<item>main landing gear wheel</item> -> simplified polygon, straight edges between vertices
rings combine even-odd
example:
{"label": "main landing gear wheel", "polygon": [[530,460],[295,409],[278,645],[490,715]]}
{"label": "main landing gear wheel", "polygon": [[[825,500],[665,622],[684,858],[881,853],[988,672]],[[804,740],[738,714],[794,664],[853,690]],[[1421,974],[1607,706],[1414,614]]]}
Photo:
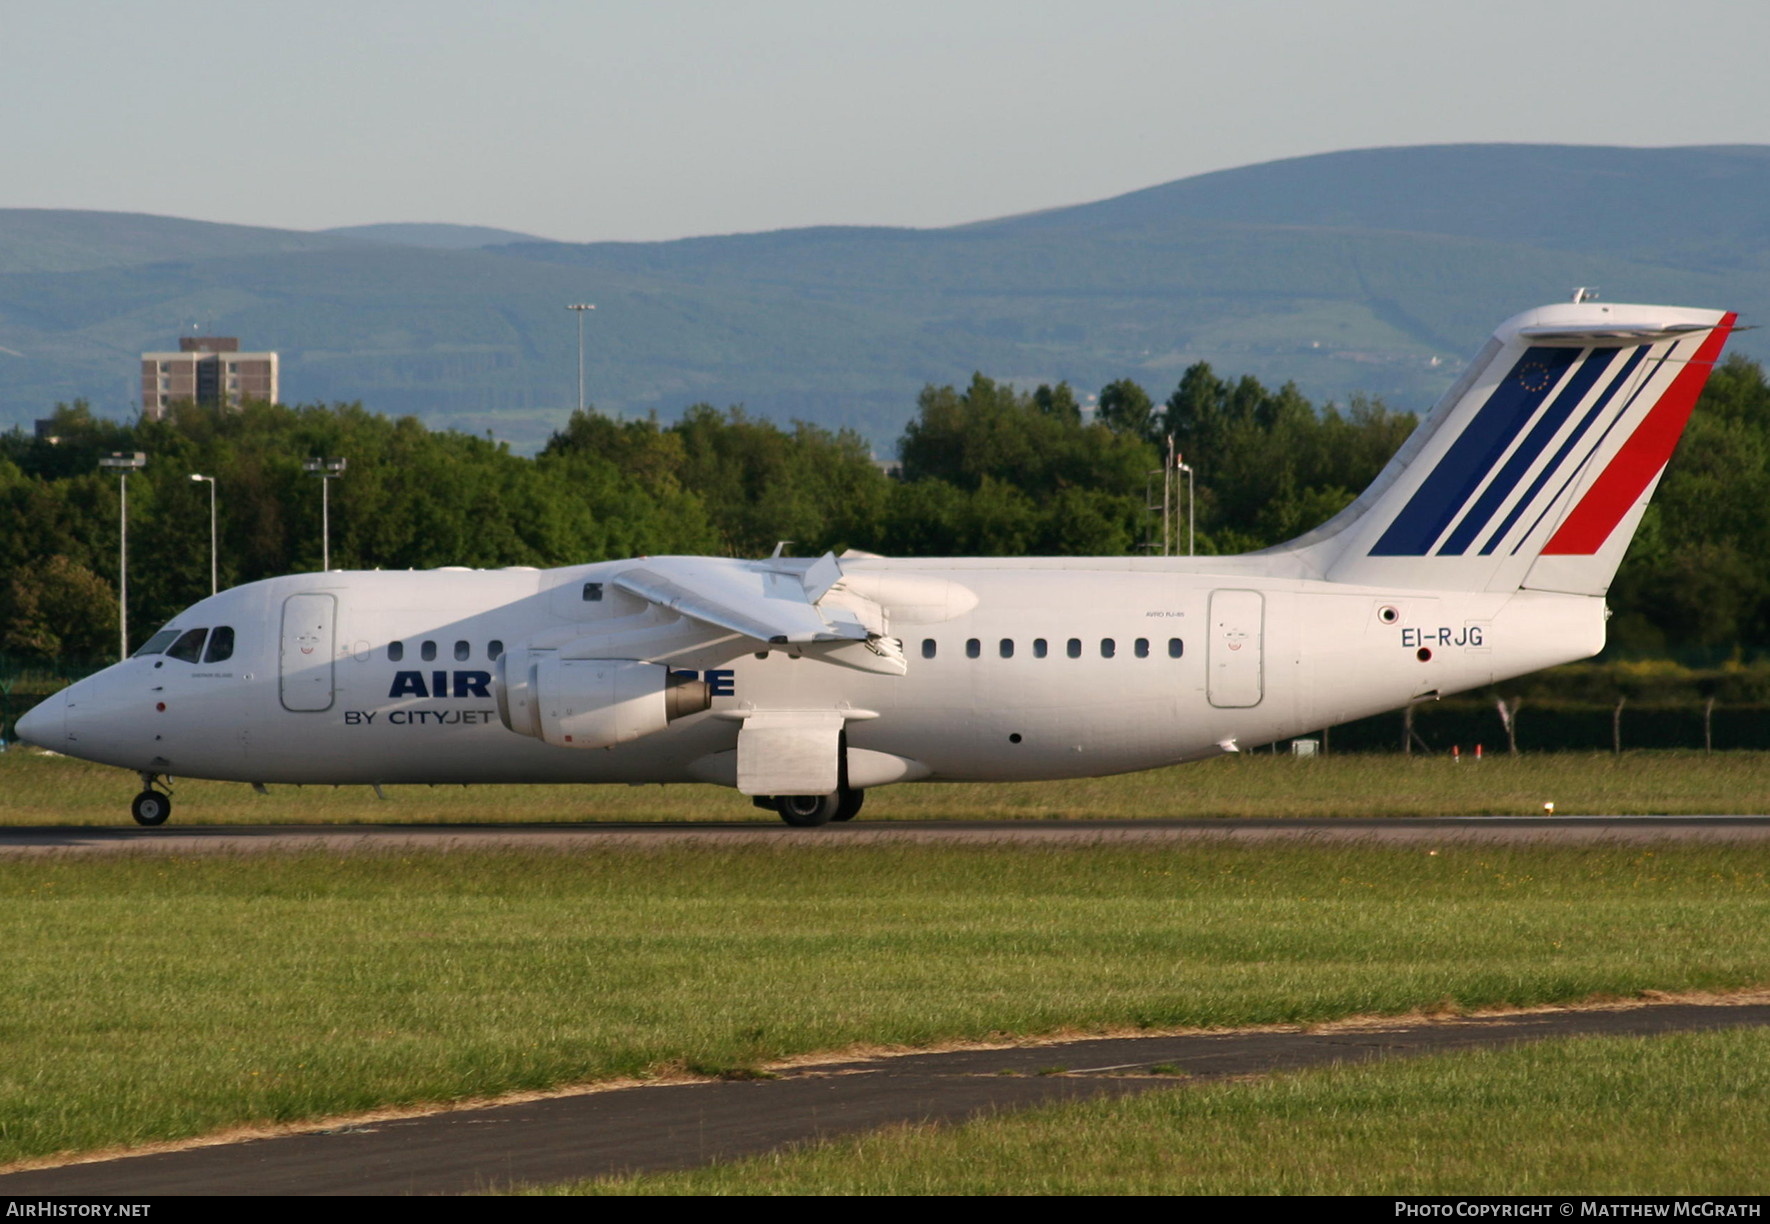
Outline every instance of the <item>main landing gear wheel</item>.
{"label": "main landing gear wheel", "polygon": [[844,788],[831,795],[815,796],[776,796],[766,805],[773,807],[787,824],[794,827],[815,827],[831,822],[851,821],[858,813],[864,800],[864,791]]}
{"label": "main landing gear wheel", "polygon": [[837,794],[818,796],[776,796],[774,802],[775,808],[785,822],[792,827],[814,827],[823,825],[837,818],[840,802]]}
{"label": "main landing gear wheel", "polygon": [[142,792],[135,797],[131,805],[132,815],[136,822],[143,826],[154,827],[164,824],[171,814],[172,806],[170,796],[158,791],[149,789]]}

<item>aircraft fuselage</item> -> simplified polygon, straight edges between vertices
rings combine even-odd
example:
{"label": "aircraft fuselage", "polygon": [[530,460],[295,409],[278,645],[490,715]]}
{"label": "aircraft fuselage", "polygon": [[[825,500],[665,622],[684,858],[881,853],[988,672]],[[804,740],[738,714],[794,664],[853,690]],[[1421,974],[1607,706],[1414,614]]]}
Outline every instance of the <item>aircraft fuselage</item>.
{"label": "aircraft fuselage", "polygon": [[[848,562],[849,572],[895,581],[944,583],[959,599],[902,609],[889,621],[909,664],[902,677],[841,668],[732,634],[613,591],[599,603],[582,598],[586,585],[608,583],[629,561],[545,571],[339,572],[291,576],[248,585],[195,604],[168,628],[232,627],[231,657],[210,664],[157,655],[128,659],[65,690],[65,752],[142,772],[266,783],[726,782],[741,720],[751,710],[834,711],[842,716],[848,748],[907,763],[871,784],[921,779],[1000,781],[1099,775],[1158,767],[1277,740],[1593,654],[1603,645],[1603,600],[1545,593],[1421,592],[1208,571],[1212,560],[1074,560],[1017,566],[1002,562]],[[710,707],[619,747],[576,750],[515,733],[504,724],[495,691],[501,655],[520,644],[588,658],[643,659],[708,682]],[[306,654],[290,618],[319,596],[329,637]]]}

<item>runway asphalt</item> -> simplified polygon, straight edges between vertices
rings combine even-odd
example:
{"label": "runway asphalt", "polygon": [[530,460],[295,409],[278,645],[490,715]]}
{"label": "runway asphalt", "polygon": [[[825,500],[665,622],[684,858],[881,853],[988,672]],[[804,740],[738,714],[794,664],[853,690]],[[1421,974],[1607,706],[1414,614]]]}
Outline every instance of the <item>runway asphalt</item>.
{"label": "runway asphalt", "polygon": [[1448,841],[1770,841],[1770,816],[1651,816],[1069,820],[938,822],[856,822],[803,830],[770,823],[647,824],[604,822],[528,824],[431,824],[204,826],[20,826],[0,828],[0,853],[154,851],[179,853],[432,848],[585,848],[626,846],[763,844],[854,845],[885,842],[1066,844],[1125,843],[1198,840],[1441,843]]}
{"label": "runway asphalt", "polygon": [[1186,1089],[1171,1075],[1153,1074],[1154,1066],[1180,1068],[1186,1084],[1328,1064],[1516,1044],[1550,1037],[1595,1034],[1647,1035],[1770,1024],[1770,1003],[1731,1004],[1666,1004],[1530,1013],[1405,1024],[1331,1027],[1320,1031],[1255,1032],[1107,1039],[842,1062],[786,1069],[776,1079],[626,1088],[380,1122],[336,1126],[322,1131],[0,1175],[0,1196],[345,1195],[452,1194],[634,1171],[686,1168],[906,1121],[956,1122],[988,1112],[1057,1100]]}

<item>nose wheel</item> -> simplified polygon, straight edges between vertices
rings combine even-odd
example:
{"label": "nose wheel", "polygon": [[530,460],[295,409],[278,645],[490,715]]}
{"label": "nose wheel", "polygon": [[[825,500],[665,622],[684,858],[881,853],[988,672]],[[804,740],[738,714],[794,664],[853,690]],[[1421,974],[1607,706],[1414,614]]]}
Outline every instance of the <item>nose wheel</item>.
{"label": "nose wheel", "polygon": [[156,827],[165,823],[172,811],[172,803],[169,793],[156,788],[157,775],[144,772],[141,777],[146,788],[131,801],[131,812],[134,819],[140,826]]}

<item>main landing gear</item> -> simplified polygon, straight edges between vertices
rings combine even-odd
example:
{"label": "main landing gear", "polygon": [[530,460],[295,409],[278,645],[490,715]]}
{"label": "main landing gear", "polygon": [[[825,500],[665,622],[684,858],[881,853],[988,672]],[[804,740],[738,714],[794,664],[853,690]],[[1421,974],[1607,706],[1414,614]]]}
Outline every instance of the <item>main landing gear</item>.
{"label": "main landing gear", "polygon": [[155,827],[164,824],[171,814],[172,804],[169,792],[155,787],[163,784],[158,781],[160,776],[144,770],[140,775],[145,789],[134,798],[130,806],[134,820],[142,826]]}
{"label": "main landing gear", "polygon": [[864,790],[842,788],[833,794],[809,796],[775,796],[765,801],[758,799],[758,806],[772,806],[787,824],[794,827],[816,827],[832,822],[843,822],[851,820],[858,814],[864,801]]}

